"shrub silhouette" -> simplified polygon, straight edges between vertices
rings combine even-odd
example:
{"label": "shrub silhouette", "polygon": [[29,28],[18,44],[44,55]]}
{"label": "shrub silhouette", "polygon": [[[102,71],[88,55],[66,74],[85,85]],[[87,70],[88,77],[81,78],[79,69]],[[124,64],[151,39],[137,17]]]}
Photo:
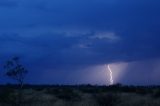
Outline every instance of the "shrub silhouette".
{"label": "shrub silhouette", "polygon": [[156,90],[155,91],[153,94],[153,97],[156,98],[160,98],[160,89],[158,89]]}
{"label": "shrub silhouette", "polygon": [[119,102],[120,102],[120,99],[118,95],[114,93],[107,93],[105,94],[95,94],[94,96],[97,102],[100,106],[113,106]]}
{"label": "shrub silhouette", "polygon": [[74,92],[74,89],[72,88],[66,88],[58,89],[60,88],[55,88],[53,89],[48,89],[47,92],[49,94],[55,95],[57,98],[68,101],[77,101],[81,99],[80,95],[78,93]]}
{"label": "shrub silhouette", "polygon": [[15,100],[14,89],[8,87],[4,87],[6,88],[1,89],[0,96],[0,103],[5,104],[9,104],[16,105],[15,101],[17,100]]}

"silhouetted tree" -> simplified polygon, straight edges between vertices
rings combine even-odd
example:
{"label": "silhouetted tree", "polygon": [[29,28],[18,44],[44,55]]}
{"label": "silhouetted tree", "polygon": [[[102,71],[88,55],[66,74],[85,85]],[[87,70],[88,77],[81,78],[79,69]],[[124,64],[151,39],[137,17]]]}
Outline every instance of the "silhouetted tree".
{"label": "silhouetted tree", "polygon": [[24,83],[24,79],[28,71],[26,70],[22,64],[20,64],[19,59],[19,57],[15,57],[11,59],[12,60],[7,61],[5,65],[4,64],[4,68],[6,71],[6,76],[7,76],[12,79],[16,81],[17,81],[18,85],[19,85],[18,98],[18,104],[16,104],[20,106],[22,101],[22,91]]}

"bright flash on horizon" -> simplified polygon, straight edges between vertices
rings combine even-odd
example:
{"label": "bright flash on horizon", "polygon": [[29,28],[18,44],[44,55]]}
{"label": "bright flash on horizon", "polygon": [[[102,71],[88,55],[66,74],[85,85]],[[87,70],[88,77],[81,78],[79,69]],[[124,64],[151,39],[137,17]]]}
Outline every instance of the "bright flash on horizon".
{"label": "bright flash on horizon", "polygon": [[110,75],[110,85],[113,85],[114,83],[113,77],[113,73],[111,69],[109,64],[105,66],[108,68]]}

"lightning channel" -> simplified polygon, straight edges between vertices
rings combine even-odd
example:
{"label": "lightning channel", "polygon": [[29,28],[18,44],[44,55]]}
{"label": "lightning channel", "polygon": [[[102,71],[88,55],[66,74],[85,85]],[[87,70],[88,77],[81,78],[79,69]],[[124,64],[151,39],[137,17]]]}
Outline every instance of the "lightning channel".
{"label": "lightning channel", "polygon": [[106,65],[109,71],[110,75],[110,85],[113,85],[114,84],[113,75],[112,71],[109,64],[107,65]]}

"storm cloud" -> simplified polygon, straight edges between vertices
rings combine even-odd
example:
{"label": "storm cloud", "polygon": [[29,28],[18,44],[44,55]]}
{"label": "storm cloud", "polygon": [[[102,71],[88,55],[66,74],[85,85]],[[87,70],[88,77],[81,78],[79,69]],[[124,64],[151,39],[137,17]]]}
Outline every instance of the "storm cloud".
{"label": "storm cloud", "polygon": [[45,70],[49,70],[51,69],[56,71],[62,70],[66,70],[72,72],[76,69],[80,69],[83,67],[87,67],[97,65],[120,62],[127,62],[140,61],[149,59],[160,58],[160,29],[159,31],[160,25],[160,15],[159,13],[160,9],[159,5],[160,1],[156,0],[140,0],[142,1],[134,0],[120,0],[75,0],[77,1],[69,0],[58,0],[60,1],[52,0],[2,0],[0,3],[0,11],[1,15],[0,20],[0,52],[1,64],[7,59],[13,56],[20,56],[22,59],[28,66],[30,70],[34,70],[32,73],[36,73],[38,69],[42,74]]}

